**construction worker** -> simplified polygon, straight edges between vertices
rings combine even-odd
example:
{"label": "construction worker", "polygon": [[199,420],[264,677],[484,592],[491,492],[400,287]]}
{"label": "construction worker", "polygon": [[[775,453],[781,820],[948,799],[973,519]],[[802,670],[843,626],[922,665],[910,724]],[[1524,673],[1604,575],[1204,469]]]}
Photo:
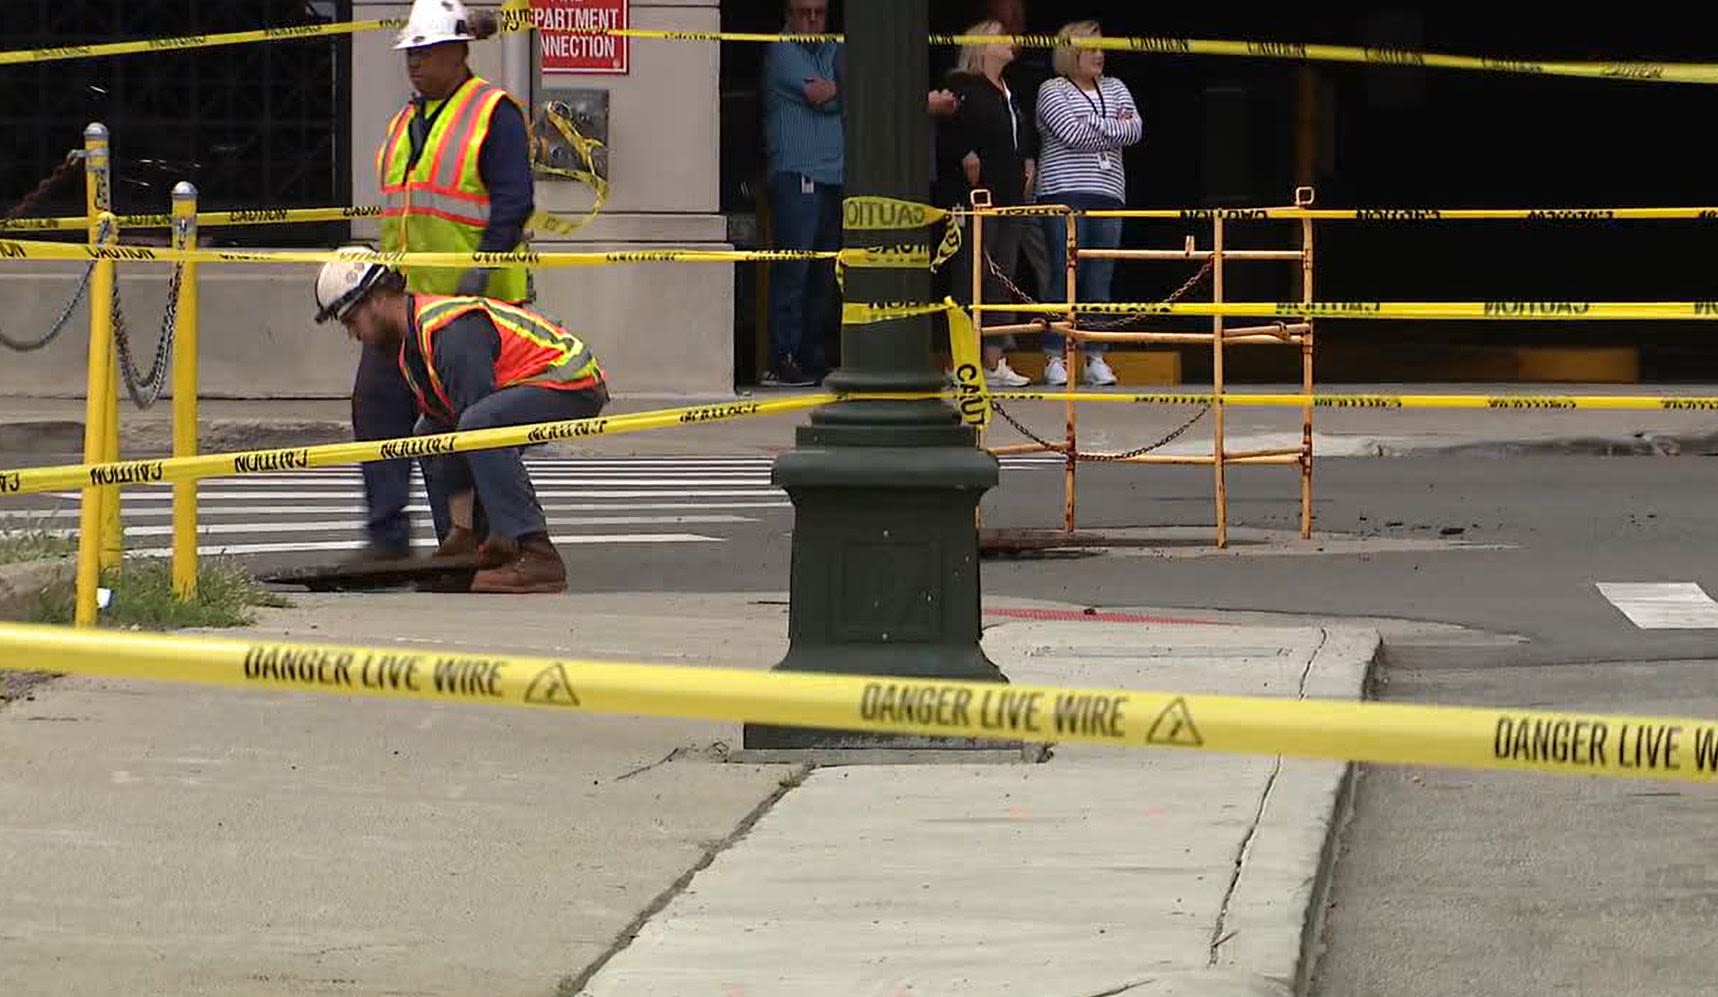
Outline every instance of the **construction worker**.
{"label": "construction worker", "polygon": [[[375,159],[382,198],[381,245],[386,252],[509,252],[523,248],[524,229],[535,207],[526,111],[512,95],[474,74],[468,66],[469,43],[494,35],[498,25],[492,11],[470,11],[458,0],[416,0],[394,47],[403,52],[414,95],[392,120]],[[360,360],[352,396],[354,438],[373,441],[409,435],[416,418],[412,396],[394,359],[366,347]],[[395,460],[363,464],[369,542],[358,561],[387,561],[410,556],[410,460]],[[408,268],[407,288],[417,294],[478,295],[520,304],[528,299],[528,280],[523,266],[488,268]]]}
{"label": "construction worker", "polygon": [[[426,434],[593,418],[609,401],[604,374],[590,350],[579,338],[533,310],[485,297],[424,295],[410,292],[402,274],[381,264],[364,261],[337,261],[323,265],[316,282],[317,323],[337,320],[368,349],[393,356],[421,414],[414,431]],[[566,567],[547,533],[546,522],[518,447],[423,456],[424,475],[438,519],[437,531],[445,537],[432,560],[476,555],[479,568],[469,590],[496,593],[550,593],[567,589]],[[473,516],[474,502],[480,501],[490,525],[481,540]]]}

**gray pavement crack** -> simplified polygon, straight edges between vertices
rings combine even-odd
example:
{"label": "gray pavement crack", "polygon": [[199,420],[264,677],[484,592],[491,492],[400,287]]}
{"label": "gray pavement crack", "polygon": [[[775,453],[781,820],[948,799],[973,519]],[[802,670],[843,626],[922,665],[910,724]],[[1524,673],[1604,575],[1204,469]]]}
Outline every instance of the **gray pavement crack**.
{"label": "gray pavement crack", "polygon": [[[1235,932],[1227,930],[1227,920],[1231,903],[1238,887],[1246,860],[1268,805],[1282,767],[1282,758],[1279,754],[1274,759],[1256,810],[1244,834],[1236,853],[1232,875],[1225,891],[1209,946],[1208,967],[1214,968],[1218,965],[1220,947],[1234,936]],[[1319,631],[1319,641],[1307,658],[1297,685],[1296,699],[1304,699],[1306,686],[1312,665],[1329,639],[1329,631],[1321,627]]]}
{"label": "gray pavement crack", "polygon": [[558,982],[554,991],[555,997],[576,997],[608,962],[629,946],[650,920],[668,906],[692,881],[696,875],[712,864],[716,857],[743,839],[751,830],[788,792],[802,783],[815,766],[808,763],[795,766],[792,771],[782,777],[776,789],[744,816],[726,837],[705,847],[703,855],[677,879],[659,894],[621,930],[609,947],[578,974],[564,976]]}
{"label": "gray pavement crack", "polygon": [[1095,993],[1085,995],[1081,997],[1111,997],[1157,981],[1156,976],[1137,980]]}

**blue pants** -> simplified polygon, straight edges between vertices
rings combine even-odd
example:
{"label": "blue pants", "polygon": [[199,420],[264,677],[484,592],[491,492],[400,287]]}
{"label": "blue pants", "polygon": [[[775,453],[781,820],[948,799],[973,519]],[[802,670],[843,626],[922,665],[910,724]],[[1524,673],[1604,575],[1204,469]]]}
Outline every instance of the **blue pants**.
{"label": "blue pants", "polygon": [[[828,343],[840,326],[833,260],[774,262],[770,284],[770,327],[772,367],[792,357],[802,369],[815,374],[828,366]],[[768,184],[774,249],[786,250],[836,251],[842,247],[842,187],[814,182],[811,192],[804,191],[805,180],[799,173],[781,172],[769,176]]]}
{"label": "blue pants", "polygon": [[[1049,284],[1041,300],[1047,303],[1066,303],[1066,220],[1060,216],[1045,216],[1041,221],[1046,242]],[[1076,301],[1081,302],[1107,302],[1112,300],[1111,290],[1115,261],[1110,259],[1082,259],[1076,266]],[[1119,218],[1090,218],[1081,216],[1076,223],[1078,247],[1094,249],[1114,249],[1120,246],[1124,220]],[[1073,193],[1040,196],[1039,203],[1060,204],[1077,209],[1120,209],[1125,206],[1120,200],[1104,195]],[[1049,353],[1062,354],[1065,338],[1059,333],[1047,332],[1042,335],[1042,348]],[[1104,352],[1107,344],[1090,342],[1083,345],[1087,353],[1096,354]]]}
{"label": "blue pants", "polygon": [[[487,534],[514,539],[547,531],[545,518],[522,458],[522,447],[510,447],[423,458],[423,469],[438,537],[444,540],[450,527],[448,497],[475,489],[477,500],[488,520]],[[425,416],[417,422],[417,433],[423,435],[589,418],[598,415],[609,399],[605,387],[569,391],[522,385],[491,393],[461,413],[455,425]]]}
{"label": "blue pants", "polygon": [[[358,365],[352,397],[352,422],[355,440],[366,441],[411,437],[417,418],[415,400],[393,354],[364,346]],[[372,545],[404,552],[410,545],[410,522],[406,510],[410,500],[413,460],[404,458],[395,460],[366,462],[361,465],[367,511],[365,528]]]}

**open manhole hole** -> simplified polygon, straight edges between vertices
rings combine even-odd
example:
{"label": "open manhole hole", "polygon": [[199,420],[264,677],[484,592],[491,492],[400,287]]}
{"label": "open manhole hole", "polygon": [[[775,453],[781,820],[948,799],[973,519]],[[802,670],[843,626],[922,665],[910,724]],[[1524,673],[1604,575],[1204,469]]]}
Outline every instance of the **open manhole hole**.
{"label": "open manhole hole", "polygon": [[[1059,558],[1098,556],[1103,548],[1180,548],[1215,547],[1212,536],[1168,536],[1137,529],[1124,531],[1081,530],[1072,532],[1054,529],[980,529],[979,534],[979,550],[981,557],[1006,558]],[[1230,535],[1230,547],[1259,543],[1255,540],[1242,540]]]}

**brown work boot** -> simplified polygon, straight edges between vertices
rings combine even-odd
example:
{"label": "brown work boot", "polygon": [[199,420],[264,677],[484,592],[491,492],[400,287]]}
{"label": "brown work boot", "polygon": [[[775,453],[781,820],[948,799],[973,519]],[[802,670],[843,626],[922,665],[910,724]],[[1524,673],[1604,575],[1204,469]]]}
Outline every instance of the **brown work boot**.
{"label": "brown work boot", "polygon": [[568,588],[565,563],[552,543],[543,533],[519,540],[515,548],[516,556],[501,566],[478,571],[469,590],[474,593],[518,594],[561,593]]}
{"label": "brown work boot", "polygon": [[468,557],[478,554],[479,544],[475,531],[456,525],[450,528],[447,535],[438,548],[431,556],[432,560],[443,560]]}

